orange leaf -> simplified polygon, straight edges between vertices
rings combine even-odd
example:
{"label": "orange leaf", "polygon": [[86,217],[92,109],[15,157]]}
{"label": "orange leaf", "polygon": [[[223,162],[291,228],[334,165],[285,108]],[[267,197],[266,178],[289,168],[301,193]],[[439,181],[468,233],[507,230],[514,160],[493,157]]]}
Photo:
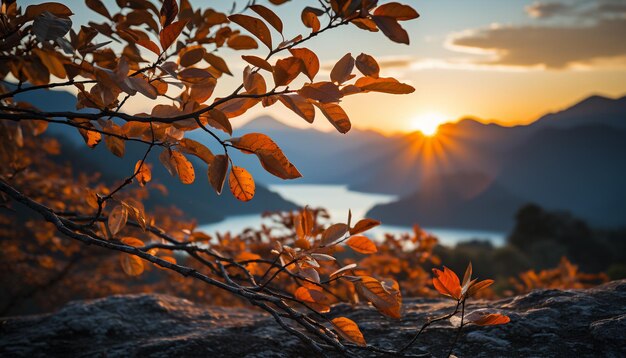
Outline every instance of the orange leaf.
{"label": "orange leaf", "polygon": [[221,72],[226,74],[233,75],[232,74],[229,69],[225,60],[220,57],[210,53],[205,53],[204,56],[204,60]]}
{"label": "orange leaf", "polygon": [[399,319],[401,316],[401,299],[399,291],[386,289],[381,282],[372,277],[366,276],[358,276],[362,279],[354,283],[357,292],[370,302],[383,314],[393,318]]}
{"label": "orange leaf", "polygon": [[157,44],[151,40],[150,40],[146,38],[141,38],[143,39],[138,39],[135,43],[138,45],[143,47],[151,51],[157,55],[161,55],[161,51]]}
{"label": "orange leaf", "polygon": [[[108,149],[116,156],[120,157],[120,158],[124,156],[125,150],[125,142],[123,139],[113,136],[109,135],[105,135],[105,143]],[[89,141],[90,139],[88,137],[88,143],[87,143],[89,146]],[[88,131],[89,132],[93,133],[94,132]]]}
{"label": "orange leaf", "polygon": [[303,97],[297,94],[293,94],[289,95],[285,94],[283,95],[277,96],[281,103],[304,119],[309,123],[313,123],[315,114],[314,106]]}
{"label": "orange leaf", "polygon": [[103,16],[109,19],[112,19],[111,16],[108,11],[104,4],[99,0],[86,0],[86,4],[89,8]]}
{"label": "orange leaf", "polygon": [[245,29],[251,33],[260,40],[271,50],[272,48],[272,41],[270,32],[267,26],[261,20],[247,15],[239,14],[235,14],[228,17],[230,21],[234,22]]}
{"label": "orange leaf", "polygon": [[373,15],[380,16],[385,16],[393,18],[399,21],[404,21],[414,19],[419,17],[419,14],[411,7],[407,5],[402,4],[395,2],[384,4],[376,8]]}
{"label": "orange leaf", "polygon": [[286,157],[281,150],[268,150],[262,149],[255,152],[265,170],[274,175],[282,179],[294,179],[302,177],[302,175],[298,170]]}
{"label": "orange leaf", "polygon": [[160,17],[161,25],[165,27],[171,24],[174,19],[175,19],[177,15],[179,10],[178,5],[176,0],[164,0],[161,8],[159,13]]}
{"label": "orange leaf", "polygon": [[229,178],[229,183],[230,189],[232,193],[238,200],[246,202],[250,200],[254,197],[255,191],[255,184],[253,178],[249,172],[245,169],[237,166],[232,166]]}
{"label": "orange leaf", "polygon": [[378,78],[380,69],[379,65],[373,57],[362,52],[356,59],[356,67],[363,75],[375,78]]}
{"label": "orange leaf", "polygon": [[349,229],[347,225],[342,223],[337,223],[330,226],[322,233],[321,242],[322,245],[326,245],[331,243],[339,239],[345,235]]}
{"label": "orange leaf", "polygon": [[212,186],[217,194],[221,194],[223,186],[228,169],[228,157],[224,155],[218,155],[214,157],[214,160],[209,164],[208,173],[209,181]]}
{"label": "orange leaf", "polygon": [[167,50],[176,40],[186,25],[187,21],[177,21],[170,24],[163,28],[159,34],[159,38],[163,51]]}
{"label": "orange leaf", "polygon": [[332,69],[330,75],[331,80],[336,83],[341,84],[348,80],[349,80],[351,74],[355,64],[355,60],[351,55],[351,53],[348,53],[342,57],[335,65]]}
{"label": "orange leaf", "polygon": [[132,276],[137,276],[142,274],[144,270],[144,265],[142,260],[138,257],[133,255],[122,253],[120,256],[120,263],[123,270],[127,275]]}
{"label": "orange leaf", "polygon": [[179,152],[174,150],[169,149],[165,149],[159,157],[160,160],[168,171],[172,176],[178,176],[183,184],[190,184],[194,182],[195,178],[195,172],[193,166],[185,156]]}
{"label": "orange leaf", "polygon": [[364,236],[352,236],[347,240],[346,244],[355,251],[364,254],[369,254],[376,253],[377,251],[376,245],[368,238]]}
{"label": "orange leaf", "polygon": [[316,54],[312,51],[306,48],[292,48],[288,51],[295,57],[301,60],[304,67],[304,72],[311,81],[313,80],[316,75],[319,71],[320,65],[319,60]]}
{"label": "orange leaf", "polygon": [[135,168],[136,178],[139,184],[139,185],[143,187],[146,183],[150,182],[151,178],[151,172],[150,168],[147,163],[143,162],[140,160],[136,162]]}
{"label": "orange leaf", "polygon": [[110,232],[113,237],[126,225],[128,214],[127,208],[123,205],[118,205],[112,209],[107,220],[107,225]]}
{"label": "orange leaf", "polygon": [[480,326],[485,326],[498,325],[505,324],[510,322],[510,318],[508,316],[499,314],[489,314],[483,313],[473,312],[467,315],[467,319],[471,322]]}
{"label": "orange leaf", "polygon": [[299,287],[294,294],[294,298],[300,301],[305,303],[309,306],[313,308],[320,313],[326,313],[330,311],[330,307],[331,299],[320,289],[313,288]]}
{"label": "orange leaf", "polygon": [[469,297],[473,296],[473,295],[479,291],[492,285],[495,281],[488,279],[478,282],[477,282],[471,285],[467,291],[466,296]]}
{"label": "orange leaf", "polygon": [[324,115],[328,120],[339,132],[344,134],[348,132],[351,128],[351,124],[349,119],[347,115],[343,109],[337,104],[331,103],[315,103],[317,107],[321,110]]}
{"label": "orange leaf", "polygon": [[307,27],[312,29],[312,32],[318,32],[320,29],[320,22],[317,16],[315,11],[311,8],[309,7],[305,7],[307,8],[304,8],[301,14],[301,19],[304,25]]}
{"label": "orange leaf", "polygon": [[119,240],[126,245],[134,247],[144,247],[145,245],[143,241],[137,238],[133,237],[123,237]]}
{"label": "orange leaf", "polygon": [[72,11],[66,6],[60,3],[54,2],[46,2],[41,4],[33,5],[29,5],[26,9],[25,13],[25,17],[29,19],[33,19],[38,16],[47,11],[54,15],[58,17],[66,18],[73,15]]}
{"label": "orange leaf", "polygon": [[368,230],[381,224],[380,221],[366,218],[358,221],[353,228],[350,229],[350,234],[353,235],[364,232]]}
{"label": "orange leaf", "polygon": [[[259,48],[257,42],[251,37],[244,35],[236,35],[230,37],[227,42],[227,45],[231,48],[235,50],[246,50]],[[254,57],[253,55],[249,57]]]}
{"label": "orange leaf", "polygon": [[201,61],[205,55],[206,51],[203,46],[198,45],[194,46],[190,46],[182,49],[179,53],[179,64],[184,67],[188,67],[193,65]]}
{"label": "orange leaf", "polygon": [[433,272],[435,276],[432,281],[435,288],[438,292],[442,294],[453,298],[457,300],[461,300],[461,288],[459,279],[457,275],[451,270],[444,266],[444,271],[438,270],[440,269],[433,268]]}
{"label": "orange leaf", "polygon": [[312,99],[324,103],[334,102],[338,102],[342,96],[338,86],[331,82],[318,82],[303,86],[297,93],[306,98]]}
{"label": "orange leaf", "polygon": [[302,61],[298,58],[294,57],[288,57],[284,59],[279,59],[273,69],[273,75],[274,81],[276,86],[283,86],[287,85],[296,78],[303,69],[303,65]]}
{"label": "orange leaf", "polygon": [[243,55],[240,57],[246,61],[254,66],[265,70],[269,72],[273,72],[273,69],[271,65],[265,60],[259,57],[250,55]]}
{"label": "orange leaf", "polygon": [[262,5],[255,4],[250,6],[249,8],[265,19],[267,22],[279,32],[282,33],[283,29],[283,24],[281,20],[273,11],[266,7]]}
{"label": "orange leaf", "polygon": [[343,338],[360,346],[367,346],[366,342],[359,328],[355,322],[347,318],[343,317],[332,319],[332,323],[335,328],[335,331]]}
{"label": "orange leaf", "polygon": [[213,160],[215,156],[213,154],[207,147],[196,141],[188,138],[184,138],[179,142],[180,146],[180,150],[186,153],[194,155],[204,161],[205,163],[210,164]]}
{"label": "orange leaf", "polygon": [[372,20],[376,23],[377,27],[391,40],[398,43],[409,44],[409,38],[408,34],[399,24],[396,19],[392,17],[382,16],[372,16]]}
{"label": "orange leaf", "polygon": [[412,86],[405,84],[401,83],[393,78],[382,78],[362,77],[355,82],[355,86],[359,87],[363,91],[372,91],[393,94],[408,94],[414,92],[415,90]]}

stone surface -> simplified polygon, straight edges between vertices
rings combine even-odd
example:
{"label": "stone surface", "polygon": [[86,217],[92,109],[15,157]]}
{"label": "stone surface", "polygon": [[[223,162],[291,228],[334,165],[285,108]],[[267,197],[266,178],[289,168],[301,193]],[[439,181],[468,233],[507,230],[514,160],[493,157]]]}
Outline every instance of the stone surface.
{"label": "stone surface", "polygon": [[[253,310],[202,306],[176,297],[146,294],[138,295],[113,296],[91,301],[76,301],[51,314],[0,319],[0,357],[27,356],[89,356],[116,357],[125,356],[175,357],[196,356],[225,357],[289,357],[310,355],[300,341],[286,333],[267,315]],[[626,357],[626,280],[612,282],[589,290],[537,290],[525,295],[494,301],[473,301],[467,307],[467,311],[487,308],[491,311],[504,313],[511,317],[511,324],[494,327],[481,327],[469,326],[464,329],[454,352],[458,357],[598,357]],[[451,302],[443,299],[419,299],[404,299],[404,318],[399,321],[385,318],[368,306],[351,307],[342,303],[333,308],[333,315],[345,315],[358,323],[369,343],[385,349],[397,349],[405,344],[428,318],[443,315],[453,309]],[[436,357],[445,356],[456,332],[449,322],[445,321],[428,328],[408,352],[414,354],[427,352]],[[366,352],[359,352],[357,356],[364,356]]]}

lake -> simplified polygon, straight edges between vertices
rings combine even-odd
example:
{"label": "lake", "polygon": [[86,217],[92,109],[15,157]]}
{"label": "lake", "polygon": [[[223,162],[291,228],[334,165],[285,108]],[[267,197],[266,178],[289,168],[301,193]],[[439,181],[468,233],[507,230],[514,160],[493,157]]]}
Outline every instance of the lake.
{"label": "lake", "polygon": [[[331,216],[332,222],[347,222],[348,210],[352,211],[353,223],[364,217],[367,211],[375,205],[391,202],[397,198],[393,195],[377,194],[357,192],[349,190],[347,186],[343,185],[293,184],[283,184],[279,185],[269,185],[270,190],[277,193],[286,199],[302,206],[319,207],[325,207]],[[504,242],[506,234],[499,232],[445,228],[423,227],[426,231],[438,237],[442,244],[452,246],[459,242],[475,239],[487,240],[496,246],[501,246]],[[269,221],[262,219],[259,214],[231,216],[220,222],[200,226],[199,229],[209,234],[217,232],[228,232],[237,233],[246,228],[260,228],[262,223],[268,224]],[[412,232],[412,228],[408,226],[382,225],[368,232],[375,238],[382,238],[384,233],[401,233]]]}

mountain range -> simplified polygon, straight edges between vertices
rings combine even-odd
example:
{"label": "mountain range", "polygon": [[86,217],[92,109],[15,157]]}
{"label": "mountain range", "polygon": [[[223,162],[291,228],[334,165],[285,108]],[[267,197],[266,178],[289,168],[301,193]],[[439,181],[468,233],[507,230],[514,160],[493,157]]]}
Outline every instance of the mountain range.
{"label": "mountain range", "polygon": [[[626,225],[626,187],[623,179],[626,173],[626,97],[614,99],[598,96],[592,96],[562,111],[544,115],[529,125],[507,127],[492,123],[487,124],[471,118],[441,125],[435,137],[425,137],[419,132],[391,135],[355,128],[346,134],[291,127],[267,116],[257,118],[235,130],[234,137],[258,131],[269,135],[304,175],[293,183],[329,184],[347,184],[352,190],[394,194],[400,197],[397,201],[372,208],[367,215],[391,224],[414,224],[471,229],[507,230],[512,226],[516,210],[525,203],[532,202],[553,210],[567,210],[599,227],[618,227]],[[214,196],[200,174],[192,187],[176,183],[159,165],[155,165],[155,176],[171,189],[170,197],[154,204],[170,203],[189,208],[185,211],[205,223],[235,213],[260,212],[267,209],[288,209],[296,206],[265,189],[265,185],[285,182],[266,173],[253,155],[232,153],[234,162],[250,170],[258,184],[257,197],[248,204],[238,203],[227,195]],[[75,98],[66,93],[57,92],[53,95],[26,98],[41,109],[74,109]],[[96,158],[85,159],[92,165],[118,160],[103,149],[95,149]],[[218,153],[220,148],[202,132],[191,132],[187,136],[203,142]],[[129,171],[134,161],[114,166]],[[84,146],[81,138],[76,137],[68,141]],[[129,145],[129,158],[136,159]]]}

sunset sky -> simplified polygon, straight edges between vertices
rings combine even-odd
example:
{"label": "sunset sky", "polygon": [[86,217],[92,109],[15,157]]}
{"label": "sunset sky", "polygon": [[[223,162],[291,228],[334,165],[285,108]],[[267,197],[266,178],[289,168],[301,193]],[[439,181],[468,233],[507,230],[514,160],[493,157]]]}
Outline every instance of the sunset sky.
{"label": "sunset sky", "polygon": [[[422,15],[419,19],[402,23],[412,38],[409,46],[392,43],[380,33],[369,33],[350,26],[322,34],[306,45],[317,52],[326,70],[319,73],[320,80],[326,78],[334,62],[349,51],[355,56],[363,51],[377,58],[382,68],[381,75],[395,77],[414,86],[416,93],[400,96],[377,94],[367,94],[346,98],[342,104],[350,116],[355,127],[377,129],[385,132],[404,131],[432,127],[433,122],[452,121],[466,115],[510,125],[527,123],[547,112],[562,109],[592,94],[600,94],[613,97],[626,95],[626,3],[622,0],[565,0],[546,2],[514,0],[438,0],[434,1],[407,1]],[[286,38],[308,32],[301,23],[299,13],[305,1],[297,0],[275,8],[285,23]],[[268,109],[255,108],[233,122],[236,126],[262,114],[269,114],[291,125],[304,126],[309,125],[279,104]],[[218,92],[229,93],[239,82],[244,63],[236,51],[220,51],[236,76],[219,82]],[[77,12],[73,19],[78,24],[83,24],[88,20],[100,22],[103,18],[88,10],[81,2],[72,8]],[[192,5],[213,6],[224,11],[231,7],[232,1],[196,1]],[[131,111],[147,108],[148,102],[136,101],[127,109]],[[315,125],[322,130],[330,127],[324,120],[318,120]],[[114,10],[114,0],[104,2]],[[24,6],[42,1],[22,1]],[[307,5],[315,6],[318,1],[307,1]],[[267,48],[257,52],[264,55]]]}

